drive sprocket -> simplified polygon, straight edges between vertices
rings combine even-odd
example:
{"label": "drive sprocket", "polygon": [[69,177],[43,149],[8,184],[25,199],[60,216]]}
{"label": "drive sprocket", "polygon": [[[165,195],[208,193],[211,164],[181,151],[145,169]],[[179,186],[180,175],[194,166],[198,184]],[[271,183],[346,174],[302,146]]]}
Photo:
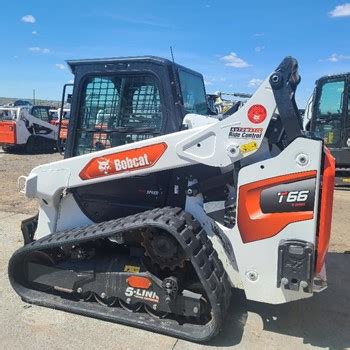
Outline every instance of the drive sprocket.
{"label": "drive sprocket", "polygon": [[177,241],[173,237],[168,234],[161,231],[147,229],[142,232],[143,240],[141,244],[145,249],[145,255],[149,257],[152,263],[158,265],[162,269],[168,268],[173,271],[177,268],[183,268],[187,258],[185,253]]}

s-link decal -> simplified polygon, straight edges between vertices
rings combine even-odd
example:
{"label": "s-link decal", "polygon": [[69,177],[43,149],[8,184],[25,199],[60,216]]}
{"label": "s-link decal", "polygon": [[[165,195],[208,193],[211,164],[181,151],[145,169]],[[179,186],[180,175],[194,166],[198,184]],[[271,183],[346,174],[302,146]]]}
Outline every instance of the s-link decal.
{"label": "s-link decal", "polygon": [[139,299],[150,301],[157,303],[159,302],[159,298],[155,291],[142,289],[130,287],[127,287],[125,291],[125,296],[132,297],[132,296]]}

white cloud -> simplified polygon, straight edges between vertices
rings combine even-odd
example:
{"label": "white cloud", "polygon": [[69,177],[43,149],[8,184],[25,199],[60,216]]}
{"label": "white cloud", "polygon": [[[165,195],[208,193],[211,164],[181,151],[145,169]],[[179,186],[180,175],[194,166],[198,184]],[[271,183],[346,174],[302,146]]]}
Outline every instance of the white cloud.
{"label": "white cloud", "polygon": [[327,61],[336,63],[334,62],[337,62],[346,60],[350,60],[350,56],[344,55],[340,55],[335,53],[334,52],[331,56],[323,60],[319,60],[322,62]]}
{"label": "white cloud", "polygon": [[47,48],[34,47],[30,47],[29,50],[33,52],[41,53],[46,54],[50,53],[50,50]]}
{"label": "white cloud", "polygon": [[226,77],[206,77],[206,79],[204,81],[205,85],[218,85],[216,84],[224,82],[226,81]]}
{"label": "white cloud", "polygon": [[254,48],[255,52],[259,52],[258,53],[264,50],[265,48],[265,46],[257,46],[256,48],[255,46],[255,50]]}
{"label": "white cloud", "polygon": [[104,13],[104,17],[105,16],[112,19],[113,20],[120,21],[133,24],[136,25],[144,25],[148,26],[164,28],[167,29],[172,28],[172,25],[166,20],[162,18],[151,16],[134,16],[130,17],[119,14]]}
{"label": "white cloud", "polygon": [[328,14],[332,17],[343,17],[350,16],[350,3],[346,3],[337,6]]}
{"label": "white cloud", "polygon": [[249,64],[241,58],[237,56],[237,54],[233,52],[229,53],[231,54],[221,57],[221,60],[224,61],[226,66],[237,68],[245,68],[251,66],[250,64]]}
{"label": "white cloud", "polygon": [[260,37],[265,35],[265,33],[261,32],[253,34],[254,37]]}
{"label": "white cloud", "polygon": [[37,35],[39,33],[35,30],[33,31],[32,32],[33,35]]}
{"label": "white cloud", "polygon": [[58,63],[54,65],[61,70],[67,69],[66,68],[66,66],[64,64]]}
{"label": "white cloud", "polygon": [[67,84],[73,84],[74,82],[73,78],[72,80],[71,78],[68,82],[67,80]]}
{"label": "white cloud", "polygon": [[21,20],[22,21],[26,23],[35,23],[36,21],[35,17],[32,15],[26,15],[22,17]]}
{"label": "white cloud", "polygon": [[256,78],[251,79],[248,83],[248,86],[251,87],[256,87],[260,86],[263,81],[263,80]]}

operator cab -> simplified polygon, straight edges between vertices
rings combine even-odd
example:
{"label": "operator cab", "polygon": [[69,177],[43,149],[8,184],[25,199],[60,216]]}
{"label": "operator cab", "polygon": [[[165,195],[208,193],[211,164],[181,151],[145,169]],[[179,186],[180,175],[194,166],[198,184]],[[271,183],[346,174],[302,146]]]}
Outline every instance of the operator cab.
{"label": "operator cab", "polygon": [[[199,73],[162,58],[151,56],[68,61],[69,66],[75,76],[74,86],[71,101],[71,117],[69,122],[68,137],[65,149],[65,158],[73,157],[127,144],[179,131],[183,128],[183,120],[186,114],[193,113],[204,115],[212,114],[207,105],[203,76]],[[85,215],[95,222],[126,216],[157,207],[169,205],[178,206],[184,199],[184,195],[173,194],[167,189],[181,186],[176,181],[182,176],[173,170],[165,170],[142,176],[136,176],[78,187],[72,191],[74,198]],[[197,165],[198,178],[208,176],[208,172],[203,170],[204,165]],[[210,167],[210,174],[219,170]]]}
{"label": "operator cab", "polygon": [[337,167],[350,166],[350,120],[349,109],[350,99],[349,90],[348,86],[350,77],[349,73],[343,74],[329,76],[325,76],[321,78],[316,82],[316,87],[312,99],[308,104],[304,122],[305,128],[324,140],[325,145],[331,149],[332,154],[336,157]]}
{"label": "operator cab", "polygon": [[65,154],[66,158],[126,144],[181,130],[182,120],[187,113],[212,114],[209,110],[207,104],[203,76],[199,73],[162,58],[150,56],[106,59],[76,60],[67,61],[75,77],[75,81],[72,99],[71,121],[69,127],[69,136]]}

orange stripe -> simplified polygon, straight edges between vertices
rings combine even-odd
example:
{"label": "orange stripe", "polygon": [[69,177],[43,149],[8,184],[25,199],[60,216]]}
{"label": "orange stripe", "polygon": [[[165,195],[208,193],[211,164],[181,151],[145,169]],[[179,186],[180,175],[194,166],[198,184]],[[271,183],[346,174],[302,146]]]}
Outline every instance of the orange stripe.
{"label": "orange stripe", "polygon": [[318,273],[320,272],[324,264],[325,258],[328,251],[331,229],[332,214],[333,202],[334,188],[335,174],[335,160],[326,146],[325,149],[324,168],[323,175],[321,196],[320,213],[319,218],[318,241],[317,248],[316,271]]}

